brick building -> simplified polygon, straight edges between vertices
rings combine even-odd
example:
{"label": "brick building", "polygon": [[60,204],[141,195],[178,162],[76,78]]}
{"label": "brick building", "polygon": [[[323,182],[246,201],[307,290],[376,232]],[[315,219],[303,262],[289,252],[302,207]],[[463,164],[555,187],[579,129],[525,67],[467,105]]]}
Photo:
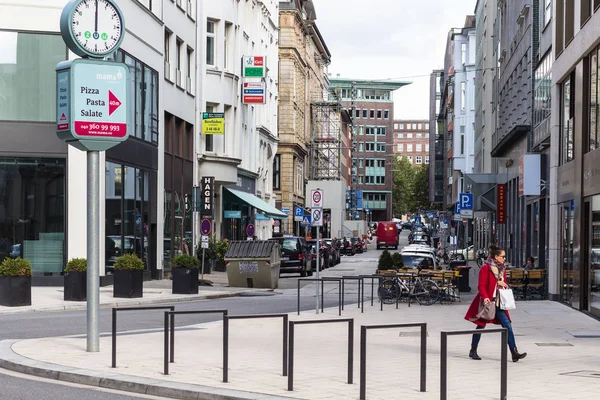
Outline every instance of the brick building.
{"label": "brick building", "polygon": [[430,155],[429,148],[430,144],[429,137],[429,120],[394,120],[393,129],[393,136],[394,152],[397,155],[406,157],[413,166],[419,166],[425,164],[429,164]]}

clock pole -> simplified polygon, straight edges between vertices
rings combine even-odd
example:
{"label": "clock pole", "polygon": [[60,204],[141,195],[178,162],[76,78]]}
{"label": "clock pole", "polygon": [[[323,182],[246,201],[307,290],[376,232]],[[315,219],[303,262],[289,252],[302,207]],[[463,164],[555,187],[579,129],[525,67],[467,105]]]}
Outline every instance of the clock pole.
{"label": "clock pole", "polygon": [[99,161],[99,151],[87,151],[87,195],[88,199],[87,220],[87,238],[88,242],[87,251],[87,262],[88,266],[87,273],[87,352],[99,352],[99,263],[100,256],[99,251],[100,208]]}

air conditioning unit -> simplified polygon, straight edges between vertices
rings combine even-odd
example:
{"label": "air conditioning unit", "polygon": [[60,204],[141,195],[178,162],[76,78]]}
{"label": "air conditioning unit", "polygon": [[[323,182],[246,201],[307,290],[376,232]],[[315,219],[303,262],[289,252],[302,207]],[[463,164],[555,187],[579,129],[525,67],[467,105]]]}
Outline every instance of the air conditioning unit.
{"label": "air conditioning unit", "polygon": [[171,73],[171,67],[169,62],[165,61],[164,66],[164,75],[165,79],[170,80],[171,80],[171,76],[170,71]]}
{"label": "air conditioning unit", "polygon": [[182,86],[181,75],[181,70],[177,69],[176,72],[176,82],[177,86],[181,87]]}

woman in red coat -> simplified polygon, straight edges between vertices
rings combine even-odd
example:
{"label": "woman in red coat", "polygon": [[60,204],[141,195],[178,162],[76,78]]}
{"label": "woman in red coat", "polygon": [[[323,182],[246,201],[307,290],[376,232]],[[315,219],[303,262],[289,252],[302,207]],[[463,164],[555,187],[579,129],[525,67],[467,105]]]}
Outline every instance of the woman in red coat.
{"label": "woman in red coat", "polygon": [[[479,272],[478,287],[478,293],[472,302],[464,318],[476,324],[478,329],[484,329],[487,323],[499,324],[503,327],[507,329],[508,337],[508,345],[512,355],[513,363],[525,357],[527,353],[519,353],[517,349],[513,332],[509,313],[499,307],[499,300],[496,296],[496,289],[509,287],[506,282],[505,256],[505,252],[502,248],[492,245],[489,249],[489,256],[486,263],[481,268]],[[486,304],[493,300],[496,305],[496,311],[494,320],[485,320],[477,317],[481,300]],[[471,348],[469,353],[469,357],[475,360],[481,360],[477,353],[477,348],[482,334],[473,334]]]}

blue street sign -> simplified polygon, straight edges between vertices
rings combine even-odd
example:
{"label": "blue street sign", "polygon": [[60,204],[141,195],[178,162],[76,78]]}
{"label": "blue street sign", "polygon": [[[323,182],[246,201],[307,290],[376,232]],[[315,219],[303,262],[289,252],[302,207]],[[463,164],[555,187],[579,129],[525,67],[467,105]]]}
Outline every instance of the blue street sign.
{"label": "blue street sign", "polygon": [[473,209],[473,202],[474,204],[473,198],[473,194],[471,193],[460,193],[459,197],[460,209],[471,210]]}
{"label": "blue street sign", "polygon": [[289,214],[290,209],[288,208],[281,208],[281,211],[286,214]]}
{"label": "blue street sign", "polygon": [[311,226],[311,222],[312,218],[311,215],[306,215],[305,217],[304,215],[302,222],[301,220],[300,226],[307,227],[307,226]]}
{"label": "blue street sign", "polygon": [[294,206],[294,216],[298,216],[300,217],[304,216],[304,209],[302,207],[298,206]]}
{"label": "blue street sign", "polygon": [[454,213],[455,215],[459,215],[460,213],[460,208],[461,210],[460,203],[458,202],[455,203]]}
{"label": "blue street sign", "polygon": [[142,219],[140,215],[137,215],[135,220],[136,224],[137,227],[141,227],[142,223]]}

